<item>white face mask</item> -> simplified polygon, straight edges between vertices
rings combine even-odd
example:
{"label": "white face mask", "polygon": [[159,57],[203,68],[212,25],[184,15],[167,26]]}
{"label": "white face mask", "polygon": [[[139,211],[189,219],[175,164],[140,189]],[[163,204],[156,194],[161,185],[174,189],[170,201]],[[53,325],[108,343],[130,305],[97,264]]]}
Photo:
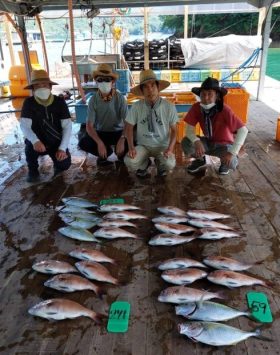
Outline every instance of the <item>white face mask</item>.
{"label": "white face mask", "polygon": [[109,94],[112,88],[112,83],[110,82],[100,82],[102,83],[97,83],[98,89],[104,94]]}
{"label": "white face mask", "polygon": [[49,97],[51,93],[51,90],[48,88],[39,88],[35,90],[34,93],[35,96],[42,100],[47,100]]}
{"label": "white face mask", "polygon": [[209,110],[216,105],[216,103],[204,104],[200,103],[200,106],[205,110]]}

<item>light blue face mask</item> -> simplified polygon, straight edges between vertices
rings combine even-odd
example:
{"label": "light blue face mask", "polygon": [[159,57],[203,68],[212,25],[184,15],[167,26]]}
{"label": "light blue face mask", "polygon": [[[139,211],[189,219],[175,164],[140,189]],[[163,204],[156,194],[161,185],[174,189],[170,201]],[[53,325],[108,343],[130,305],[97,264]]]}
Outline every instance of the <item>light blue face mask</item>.
{"label": "light blue face mask", "polygon": [[51,93],[51,90],[48,88],[39,88],[35,90],[34,93],[35,96],[42,100],[47,100],[49,97]]}
{"label": "light blue face mask", "polygon": [[99,90],[104,94],[109,94],[112,88],[112,83],[110,82],[101,82],[97,84]]}
{"label": "light blue face mask", "polygon": [[205,110],[209,110],[215,106],[216,104],[217,103],[204,104],[200,103],[200,106]]}

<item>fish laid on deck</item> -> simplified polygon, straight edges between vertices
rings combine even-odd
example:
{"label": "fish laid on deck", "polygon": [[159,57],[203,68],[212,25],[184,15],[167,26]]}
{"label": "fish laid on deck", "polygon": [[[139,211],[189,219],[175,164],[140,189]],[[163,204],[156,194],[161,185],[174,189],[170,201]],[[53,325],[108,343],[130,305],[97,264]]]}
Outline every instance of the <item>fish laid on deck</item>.
{"label": "fish laid on deck", "polygon": [[85,248],[77,247],[69,253],[69,255],[78,259],[87,261],[100,262],[105,262],[115,264],[115,260],[107,256],[102,252],[98,250]]}
{"label": "fish laid on deck", "polygon": [[155,226],[158,230],[164,233],[182,234],[185,233],[191,233],[195,231],[196,231],[196,229],[192,227],[184,225],[168,223],[156,223]]}
{"label": "fish laid on deck", "polygon": [[63,210],[59,213],[59,217],[64,221],[64,219],[68,218],[77,219],[81,218],[81,219],[93,222],[99,223],[103,220],[102,219],[94,214],[86,212],[87,211],[79,212],[68,212]]}
{"label": "fish laid on deck", "polygon": [[197,219],[189,219],[187,223],[191,225],[200,228],[217,228],[227,230],[233,230],[234,228],[232,227],[219,222],[213,221],[215,220]]}
{"label": "fish laid on deck", "polygon": [[188,218],[182,216],[172,215],[162,215],[157,217],[156,217],[152,219],[152,222],[157,223],[171,223],[175,224],[180,223],[186,223],[188,222]]}
{"label": "fish laid on deck", "polygon": [[204,278],[207,276],[207,272],[198,269],[192,268],[186,268],[188,269],[183,269],[177,270],[179,269],[170,270],[166,270],[162,273],[161,277],[167,282],[178,285],[185,285],[190,284],[197,280]]}
{"label": "fish laid on deck", "polygon": [[45,260],[36,263],[32,265],[32,269],[38,272],[49,274],[57,274],[66,273],[77,272],[77,269],[73,266],[67,262],[60,261],[56,260]]}
{"label": "fish laid on deck", "polygon": [[189,258],[183,258],[174,258],[166,260],[162,262],[158,265],[158,269],[163,270],[175,269],[179,269],[193,267],[205,268],[206,266],[203,264],[193,259]]}
{"label": "fish laid on deck", "polygon": [[85,316],[90,318],[98,324],[100,324],[103,315],[97,313],[83,306],[76,302],[69,300],[65,299],[55,298],[56,299],[51,299],[43,301],[37,304],[28,310],[29,314],[40,317],[45,318],[49,320],[56,320],[71,319],[76,318],[81,316]]}
{"label": "fish laid on deck", "polygon": [[94,236],[94,235],[87,230],[82,228],[67,226],[68,227],[63,227],[58,229],[59,232],[63,235],[70,238],[83,241],[99,242]]}
{"label": "fish laid on deck", "polygon": [[213,268],[222,270],[241,271],[246,270],[252,267],[254,265],[259,264],[262,262],[258,262],[254,264],[252,263],[247,263],[238,261],[231,258],[229,258],[221,256],[209,256],[203,259],[203,263]]}
{"label": "fish laid on deck", "polygon": [[224,219],[231,218],[231,216],[229,215],[215,212],[206,210],[188,210],[187,213],[188,216],[195,219],[205,219],[209,220]]}
{"label": "fish laid on deck", "polygon": [[169,287],[163,290],[158,297],[159,302],[166,302],[170,303],[183,304],[187,302],[197,302],[202,300],[208,300],[214,298],[224,298],[223,294],[219,292],[210,292],[197,289],[183,286],[176,286],[172,287]]}
{"label": "fish laid on deck", "polygon": [[77,197],[68,197],[66,198],[62,198],[62,200],[64,204],[78,207],[85,208],[97,208],[98,206],[97,204],[90,201],[89,200]]}
{"label": "fish laid on deck", "polygon": [[112,220],[107,219],[109,220],[104,220],[99,222],[98,225],[100,227],[124,227],[124,226],[136,228],[137,226],[133,223],[130,222],[126,220],[118,220],[110,219]]}
{"label": "fish laid on deck", "polygon": [[123,229],[115,227],[103,227],[94,232],[93,235],[98,238],[112,239],[121,238],[126,238],[139,239],[139,237],[134,234],[127,231]]}
{"label": "fish laid on deck", "polygon": [[75,263],[75,265],[80,272],[85,276],[90,279],[96,280],[98,281],[111,283],[116,285],[119,284],[118,280],[112,276],[108,270],[102,265],[95,262],[82,261]]}
{"label": "fish laid on deck", "polygon": [[209,322],[190,322],[186,323],[182,323],[178,325],[179,334],[183,334],[195,341],[198,341],[208,345],[219,346],[234,345],[238,343],[251,337],[261,337],[261,333],[259,329],[251,332],[247,332],[231,326],[226,325],[221,323]]}
{"label": "fish laid on deck", "polygon": [[104,204],[99,207],[99,211],[104,212],[122,211],[134,210],[138,210],[141,208],[132,205],[126,204]]}
{"label": "fish laid on deck", "polygon": [[176,245],[180,244],[187,243],[195,239],[196,237],[192,235],[193,236],[185,236],[173,234],[158,234],[150,239],[148,243],[149,245],[156,246],[169,246]]}
{"label": "fish laid on deck", "polygon": [[46,286],[60,291],[67,292],[71,292],[87,290],[91,290],[95,292],[98,297],[101,297],[102,293],[101,289],[99,287],[88,280],[87,279],[80,276],[69,274],[61,274],[55,276],[48,280],[44,282],[44,286]]}
{"label": "fish laid on deck", "polygon": [[58,210],[60,212],[66,213],[67,212],[78,213],[95,214],[95,211],[93,211],[86,209],[86,208],[73,205],[66,205],[62,206],[59,206],[55,209]]}
{"label": "fish laid on deck", "polygon": [[233,271],[216,270],[216,271],[211,272],[207,277],[208,280],[216,284],[226,286],[230,288],[246,286],[259,285],[261,285],[265,287],[271,287],[272,283],[265,281]]}
{"label": "fish laid on deck", "polygon": [[182,216],[186,217],[186,211],[183,210],[179,208],[172,206],[161,206],[157,208],[158,211],[162,213],[167,215]]}
{"label": "fish laid on deck", "polygon": [[201,229],[196,231],[196,233],[195,233],[198,239],[215,240],[217,240],[225,238],[237,238],[242,236],[237,232],[229,230],[222,229],[216,228],[203,228]]}
{"label": "fish laid on deck", "polygon": [[70,226],[85,229],[89,229],[97,225],[98,221],[99,220],[91,221],[86,219],[80,218],[65,217],[61,220]]}
{"label": "fish laid on deck", "polygon": [[128,211],[121,211],[117,212],[113,212],[107,213],[104,217],[104,219],[122,219],[126,220],[135,219],[147,219],[147,217],[143,215]]}

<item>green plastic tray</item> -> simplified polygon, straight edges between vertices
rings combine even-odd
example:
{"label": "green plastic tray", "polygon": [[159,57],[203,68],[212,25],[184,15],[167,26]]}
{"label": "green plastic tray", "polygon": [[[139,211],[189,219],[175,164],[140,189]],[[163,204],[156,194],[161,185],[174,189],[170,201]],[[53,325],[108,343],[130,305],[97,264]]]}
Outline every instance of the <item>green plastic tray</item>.
{"label": "green plastic tray", "polygon": [[128,330],[128,326],[130,311],[130,305],[128,302],[122,301],[116,301],[111,304],[111,305],[109,313],[109,317],[107,325],[107,328],[108,332],[121,333],[125,332]]}
{"label": "green plastic tray", "polygon": [[109,204],[123,204],[125,202],[124,199],[120,198],[115,198],[113,199],[105,199],[100,201],[100,205]]}
{"label": "green plastic tray", "polygon": [[249,309],[250,309],[253,317],[254,318],[258,321],[264,323],[270,323],[274,320],[273,319],[269,304],[267,297],[264,293],[259,292],[255,292],[251,291],[253,292],[248,292],[246,296]]}

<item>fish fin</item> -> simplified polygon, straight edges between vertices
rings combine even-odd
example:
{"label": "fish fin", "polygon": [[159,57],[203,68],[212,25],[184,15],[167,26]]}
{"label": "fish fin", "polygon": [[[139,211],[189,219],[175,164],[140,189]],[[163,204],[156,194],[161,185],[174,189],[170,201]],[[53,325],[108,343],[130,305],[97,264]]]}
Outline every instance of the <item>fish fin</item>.
{"label": "fish fin", "polygon": [[264,341],[268,341],[270,342],[274,341],[273,339],[262,335],[261,332],[261,330],[263,326],[264,325],[260,326],[254,329],[253,332],[255,332],[255,336],[259,339]]}
{"label": "fish fin", "polygon": [[196,303],[197,306],[196,309],[199,308],[197,309],[201,308],[201,307],[203,303],[204,294],[203,293],[199,301],[197,302]]}

